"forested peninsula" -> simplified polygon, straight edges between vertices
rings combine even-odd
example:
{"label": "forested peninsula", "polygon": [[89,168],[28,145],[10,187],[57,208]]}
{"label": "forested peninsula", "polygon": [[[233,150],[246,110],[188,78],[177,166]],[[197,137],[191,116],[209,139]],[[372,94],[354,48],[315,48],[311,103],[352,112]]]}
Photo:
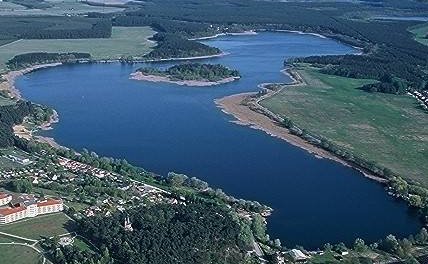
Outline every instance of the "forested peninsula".
{"label": "forested peninsula", "polygon": [[189,64],[183,64],[170,67],[165,70],[162,70],[150,67],[141,68],[132,74],[131,78],[137,80],[142,80],[156,82],[165,82],[191,86],[208,86],[231,82],[240,78],[240,73],[236,70],[231,69],[219,64],[206,64],[193,63]]}

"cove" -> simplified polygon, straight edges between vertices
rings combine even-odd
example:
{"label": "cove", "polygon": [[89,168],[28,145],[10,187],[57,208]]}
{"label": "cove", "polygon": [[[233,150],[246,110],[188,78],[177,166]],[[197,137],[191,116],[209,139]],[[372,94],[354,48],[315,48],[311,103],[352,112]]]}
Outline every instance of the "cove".
{"label": "cove", "polygon": [[[169,84],[134,81],[129,79],[129,74],[144,65],[100,64],[67,65],[34,72],[19,79],[16,84],[26,99],[53,107],[58,111],[61,121],[44,135],[54,137],[58,143],[78,150],[86,148],[101,155],[123,158],[148,170],[163,174],[173,171],[200,178],[234,196],[240,198],[260,201],[272,207],[274,211],[268,222],[268,231],[272,238],[280,238],[283,244],[289,246],[300,245],[312,249],[320,247],[326,242],[335,243],[342,241],[350,245],[358,236],[371,243],[391,233],[401,237],[417,232],[421,225],[416,216],[405,204],[387,195],[382,185],[365,178],[355,170],[332,161],[318,158],[279,139],[269,136],[263,132],[234,124],[230,122],[233,118],[221,112],[214,104],[214,99],[233,94],[258,90],[257,85],[266,82],[290,82],[289,78],[281,73],[284,58],[314,55],[357,53],[354,49],[332,40],[309,35],[293,33],[264,33],[252,36],[224,36],[204,42],[230,54],[223,57],[203,60],[199,62],[220,63],[240,71],[242,78],[236,82],[210,87],[186,87]],[[153,63],[149,66],[167,67],[173,63]]]}

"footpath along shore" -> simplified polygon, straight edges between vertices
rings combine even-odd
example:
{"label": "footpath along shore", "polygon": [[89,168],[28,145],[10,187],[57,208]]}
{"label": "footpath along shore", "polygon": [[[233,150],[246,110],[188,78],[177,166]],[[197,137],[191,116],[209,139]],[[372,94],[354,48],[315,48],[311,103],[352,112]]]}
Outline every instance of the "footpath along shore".
{"label": "footpath along shore", "polygon": [[[304,79],[299,76],[297,72],[289,69],[281,71],[285,74],[289,75],[292,80],[290,84],[280,84],[281,88],[274,90],[266,89],[267,93],[261,96],[257,96],[257,92],[245,93],[237,94],[228,96],[215,100],[216,105],[225,113],[232,116],[237,120],[231,122],[263,131],[271,136],[279,138],[312,154],[319,158],[326,158],[340,163],[358,170],[366,177],[381,183],[387,182],[386,179],[379,177],[364,169],[356,165],[342,159],[330,152],[314,145],[302,138],[296,135],[290,133],[288,129],[280,125],[282,118],[259,104],[263,100],[275,95],[288,87],[301,87],[305,85]],[[268,84],[262,84],[258,87],[265,88]]]}

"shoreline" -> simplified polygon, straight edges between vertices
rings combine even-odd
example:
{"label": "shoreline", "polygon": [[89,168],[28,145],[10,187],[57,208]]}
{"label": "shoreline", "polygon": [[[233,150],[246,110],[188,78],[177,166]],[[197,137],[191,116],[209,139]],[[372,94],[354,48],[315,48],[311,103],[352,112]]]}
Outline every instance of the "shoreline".
{"label": "shoreline", "polygon": [[23,123],[13,126],[12,128],[15,136],[29,140],[33,139],[41,143],[46,143],[55,148],[68,148],[66,147],[61,145],[56,142],[54,138],[34,134],[40,131],[44,131],[53,129],[53,124],[58,123],[59,121],[59,116],[56,110],[53,110],[53,114],[50,116],[49,120],[37,126],[32,130],[30,130],[24,125],[26,124],[25,119]]}
{"label": "shoreline", "polygon": [[[16,79],[20,77],[38,70],[65,65],[61,62],[57,62],[53,63],[45,63],[33,65],[19,70],[9,71],[1,73],[2,82],[0,82],[0,91],[4,91],[8,93],[11,100],[24,100],[19,90],[15,85]],[[49,121],[39,126],[33,131],[28,130],[25,126],[25,121],[24,123],[13,126],[13,131],[15,136],[29,140],[32,139],[38,142],[48,144],[55,148],[62,148],[69,149],[66,147],[56,142],[54,138],[37,135],[34,134],[41,130],[48,130],[53,129],[52,125],[59,122],[59,116],[55,109],[53,109],[54,112]],[[147,60],[138,60],[131,62],[134,63],[159,62],[168,61],[193,60],[218,57],[228,55],[225,51],[220,53],[212,55],[190,57],[184,58],[171,58]],[[101,63],[121,63],[120,59],[100,59],[96,60],[80,60],[74,63],[76,64]]]}
{"label": "shoreline", "polygon": [[173,80],[167,76],[149,75],[144,74],[140,71],[136,71],[136,72],[130,74],[130,79],[140,81],[158,82],[169,83],[186,86],[201,87],[205,87],[218,85],[227,83],[235,81],[240,79],[240,77],[230,77],[222,79],[218,81],[214,81],[194,80]]}
{"label": "shoreline", "polygon": [[[174,61],[191,60],[206,59],[220,57],[225,56],[230,54],[226,52],[219,52],[221,53],[211,55],[195,56],[191,57],[187,57],[169,58],[151,59],[146,60],[134,61],[137,63],[156,62],[163,62]],[[111,62],[110,60],[109,62]]]}
{"label": "shoreline", "polygon": [[12,99],[22,99],[22,97],[20,91],[15,87],[15,83],[17,78],[26,74],[33,72],[37,70],[54,67],[58,66],[63,64],[60,62],[56,63],[51,63],[34,65],[20,70],[10,71],[3,74],[2,73],[2,77],[5,81],[1,83],[0,84],[0,90],[10,92],[11,98]]}
{"label": "shoreline", "polygon": [[[388,180],[375,175],[366,169],[342,159],[330,152],[312,144],[300,137],[292,134],[288,129],[279,125],[282,119],[274,113],[260,105],[259,102],[274,95],[282,90],[283,88],[274,91],[271,90],[266,94],[254,100],[253,97],[258,92],[241,93],[231,95],[216,99],[214,101],[217,107],[224,113],[233,117],[237,120],[231,120],[230,122],[262,131],[273,137],[283,140],[292,145],[300,148],[320,159],[325,158],[334,161],[358,171],[365,177],[380,183],[385,184]],[[281,71],[285,74],[289,75],[293,81],[285,86],[304,86],[304,80],[295,72],[288,68]],[[267,84],[260,84],[262,88]]]}
{"label": "shoreline", "polygon": [[258,35],[257,30],[250,30],[242,32],[228,33],[219,33],[214,35],[203,37],[193,38],[187,39],[190,40],[207,40],[215,38],[222,36],[236,36],[253,35]]}

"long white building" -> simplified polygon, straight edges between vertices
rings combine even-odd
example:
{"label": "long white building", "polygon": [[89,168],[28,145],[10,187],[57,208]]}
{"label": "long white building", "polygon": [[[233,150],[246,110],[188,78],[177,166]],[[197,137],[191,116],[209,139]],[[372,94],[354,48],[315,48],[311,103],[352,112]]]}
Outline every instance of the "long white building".
{"label": "long white building", "polygon": [[63,211],[63,201],[60,199],[54,199],[50,198],[42,200],[38,200],[32,196],[25,195],[17,198],[17,202],[12,201],[12,197],[9,195],[11,197],[9,201],[7,206],[0,207],[0,224],[5,224],[17,221],[26,218],[37,217],[35,216],[46,214],[58,212]]}

